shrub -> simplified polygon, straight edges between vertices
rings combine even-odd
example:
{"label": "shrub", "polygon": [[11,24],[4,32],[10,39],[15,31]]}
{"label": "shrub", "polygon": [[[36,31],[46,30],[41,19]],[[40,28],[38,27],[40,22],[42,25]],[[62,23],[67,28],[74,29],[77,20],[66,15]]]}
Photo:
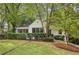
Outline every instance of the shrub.
{"label": "shrub", "polygon": [[69,42],[76,44],[78,44],[79,46],[79,39],[78,38],[70,37],[69,40]]}
{"label": "shrub", "polygon": [[53,42],[54,40],[53,39],[55,38],[51,37],[46,37],[42,40],[48,42]]}
{"label": "shrub", "polygon": [[62,35],[54,35],[54,39],[59,40],[63,40],[64,38],[64,36]]}
{"label": "shrub", "polygon": [[45,40],[43,41],[47,40],[45,41],[49,40],[47,41],[52,40],[53,40],[53,34],[48,36],[47,37],[45,33],[28,33],[28,37],[30,37],[30,39],[41,40]]}
{"label": "shrub", "polygon": [[17,37],[17,39],[26,39],[26,35],[23,33],[24,34],[21,33],[16,35]]}
{"label": "shrub", "polygon": [[53,42],[54,41],[53,38],[54,40],[53,34],[48,34],[50,35],[45,35],[44,39],[42,40],[48,42]]}
{"label": "shrub", "polygon": [[[49,40],[53,39],[53,33],[52,35],[48,35],[48,36],[44,33],[19,33],[7,32],[9,33],[4,33],[4,35],[0,37],[4,38],[4,37],[8,39],[31,39],[29,40],[33,39],[38,40],[39,39],[44,40],[48,41],[46,40],[51,41]],[[2,34],[1,33],[1,35],[2,35]]]}
{"label": "shrub", "polygon": [[26,39],[26,37],[24,33],[6,33],[7,39]]}
{"label": "shrub", "polygon": [[29,34],[32,40],[33,38],[37,40],[38,39],[42,39],[46,36],[45,35],[44,33],[31,33]]}

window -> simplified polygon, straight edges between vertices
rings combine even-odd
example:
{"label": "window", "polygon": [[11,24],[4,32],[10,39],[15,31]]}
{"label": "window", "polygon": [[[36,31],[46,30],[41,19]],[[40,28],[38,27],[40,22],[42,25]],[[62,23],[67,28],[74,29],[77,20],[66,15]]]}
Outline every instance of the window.
{"label": "window", "polygon": [[28,33],[28,29],[27,28],[25,32]]}
{"label": "window", "polygon": [[26,31],[26,29],[22,29],[22,32],[25,33]]}
{"label": "window", "polygon": [[22,33],[22,30],[20,29],[17,30],[19,31],[17,32]]}
{"label": "window", "polygon": [[43,32],[43,29],[42,28],[38,29],[41,31],[39,32]]}
{"label": "window", "polygon": [[39,32],[39,28],[35,28],[35,32],[38,33]]}
{"label": "window", "polygon": [[32,32],[35,33],[35,28],[32,28]]}
{"label": "window", "polygon": [[25,33],[26,31],[26,29],[22,29],[22,33]]}
{"label": "window", "polygon": [[18,29],[18,32],[21,33],[28,33],[28,29]]}
{"label": "window", "polygon": [[32,33],[38,33],[43,32],[43,29],[41,28],[32,28]]}

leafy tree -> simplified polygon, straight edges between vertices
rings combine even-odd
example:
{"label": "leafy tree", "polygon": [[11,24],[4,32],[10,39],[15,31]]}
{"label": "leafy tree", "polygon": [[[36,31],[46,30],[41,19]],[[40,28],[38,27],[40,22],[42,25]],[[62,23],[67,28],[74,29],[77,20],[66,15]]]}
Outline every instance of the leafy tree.
{"label": "leafy tree", "polygon": [[63,40],[67,43],[68,43],[69,37],[69,35],[72,35],[73,37],[72,33],[74,30],[74,34],[77,30],[77,27],[76,26],[78,25],[77,22],[79,18],[78,17],[79,14],[75,12],[74,7],[76,5],[72,4],[58,4],[59,8],[59,9],[54,12],[52,18],[50,19],[54,19],[51,21],[53,22],[52,25],[54,25],[57,29],[58,27],[58,30],[62,29],[64,32],[65,39]]}

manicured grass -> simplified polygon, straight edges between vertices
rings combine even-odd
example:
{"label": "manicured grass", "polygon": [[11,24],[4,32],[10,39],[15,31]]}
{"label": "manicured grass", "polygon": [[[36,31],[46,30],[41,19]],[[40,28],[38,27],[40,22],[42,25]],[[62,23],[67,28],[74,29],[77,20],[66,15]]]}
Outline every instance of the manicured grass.
{"label": "manicured grass", "polygon": [[18,40],[0,40],[0,54],[1,54],[11,49],[16,47],[21,44],[25,42],[23,41],[19,42]]}
{"label": "manicured grass", "polygon": [[39,44],[30,42],[16,49],[9,53],[7,54],[22,54],[20,55],[29,54],[33,55],[36,54],[34,55],[44,54],[42,55],[49,54],[56,54],[55,51],[52,50],[52,48],[44,44],[42,45],[43,44]]}
{"label": "manicured grass", "polygon": [[[0,40],[0,54],[1,54],[15,47],[19,46],[19,47],[5,54],[8,55],[58,55],[61,54],[59,55],[68,54],[78,54],[73,52],[68,51],[58,48],[53,45],[53,42],[41,42],[33,41],[19,40]],[[21,44],[26,43],[23,45]]]}

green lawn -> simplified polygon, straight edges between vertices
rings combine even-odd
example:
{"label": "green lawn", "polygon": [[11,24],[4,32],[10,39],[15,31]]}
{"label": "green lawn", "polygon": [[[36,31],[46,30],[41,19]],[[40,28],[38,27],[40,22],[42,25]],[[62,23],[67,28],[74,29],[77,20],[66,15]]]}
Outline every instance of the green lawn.
{"label": "green lawn", "polygon": [[[66,55],[66,54],[78,54],[78,53],[74,53],[74,52],[67,51],[56,47],[52,44],[53,42],[37,42],[37,41],[25,41],[25,40],[0,40],[0,54],[1,54],[11,49],[17,47],[17,48],[11,51],[10,51],[8,53],[6,53],[6,55],[64,55],[64,54]],[[24,45],[22,45],[23,43]],[[24,43],[25,43],[25,44]],[[18,47],[17,46],[18,46]]]}

